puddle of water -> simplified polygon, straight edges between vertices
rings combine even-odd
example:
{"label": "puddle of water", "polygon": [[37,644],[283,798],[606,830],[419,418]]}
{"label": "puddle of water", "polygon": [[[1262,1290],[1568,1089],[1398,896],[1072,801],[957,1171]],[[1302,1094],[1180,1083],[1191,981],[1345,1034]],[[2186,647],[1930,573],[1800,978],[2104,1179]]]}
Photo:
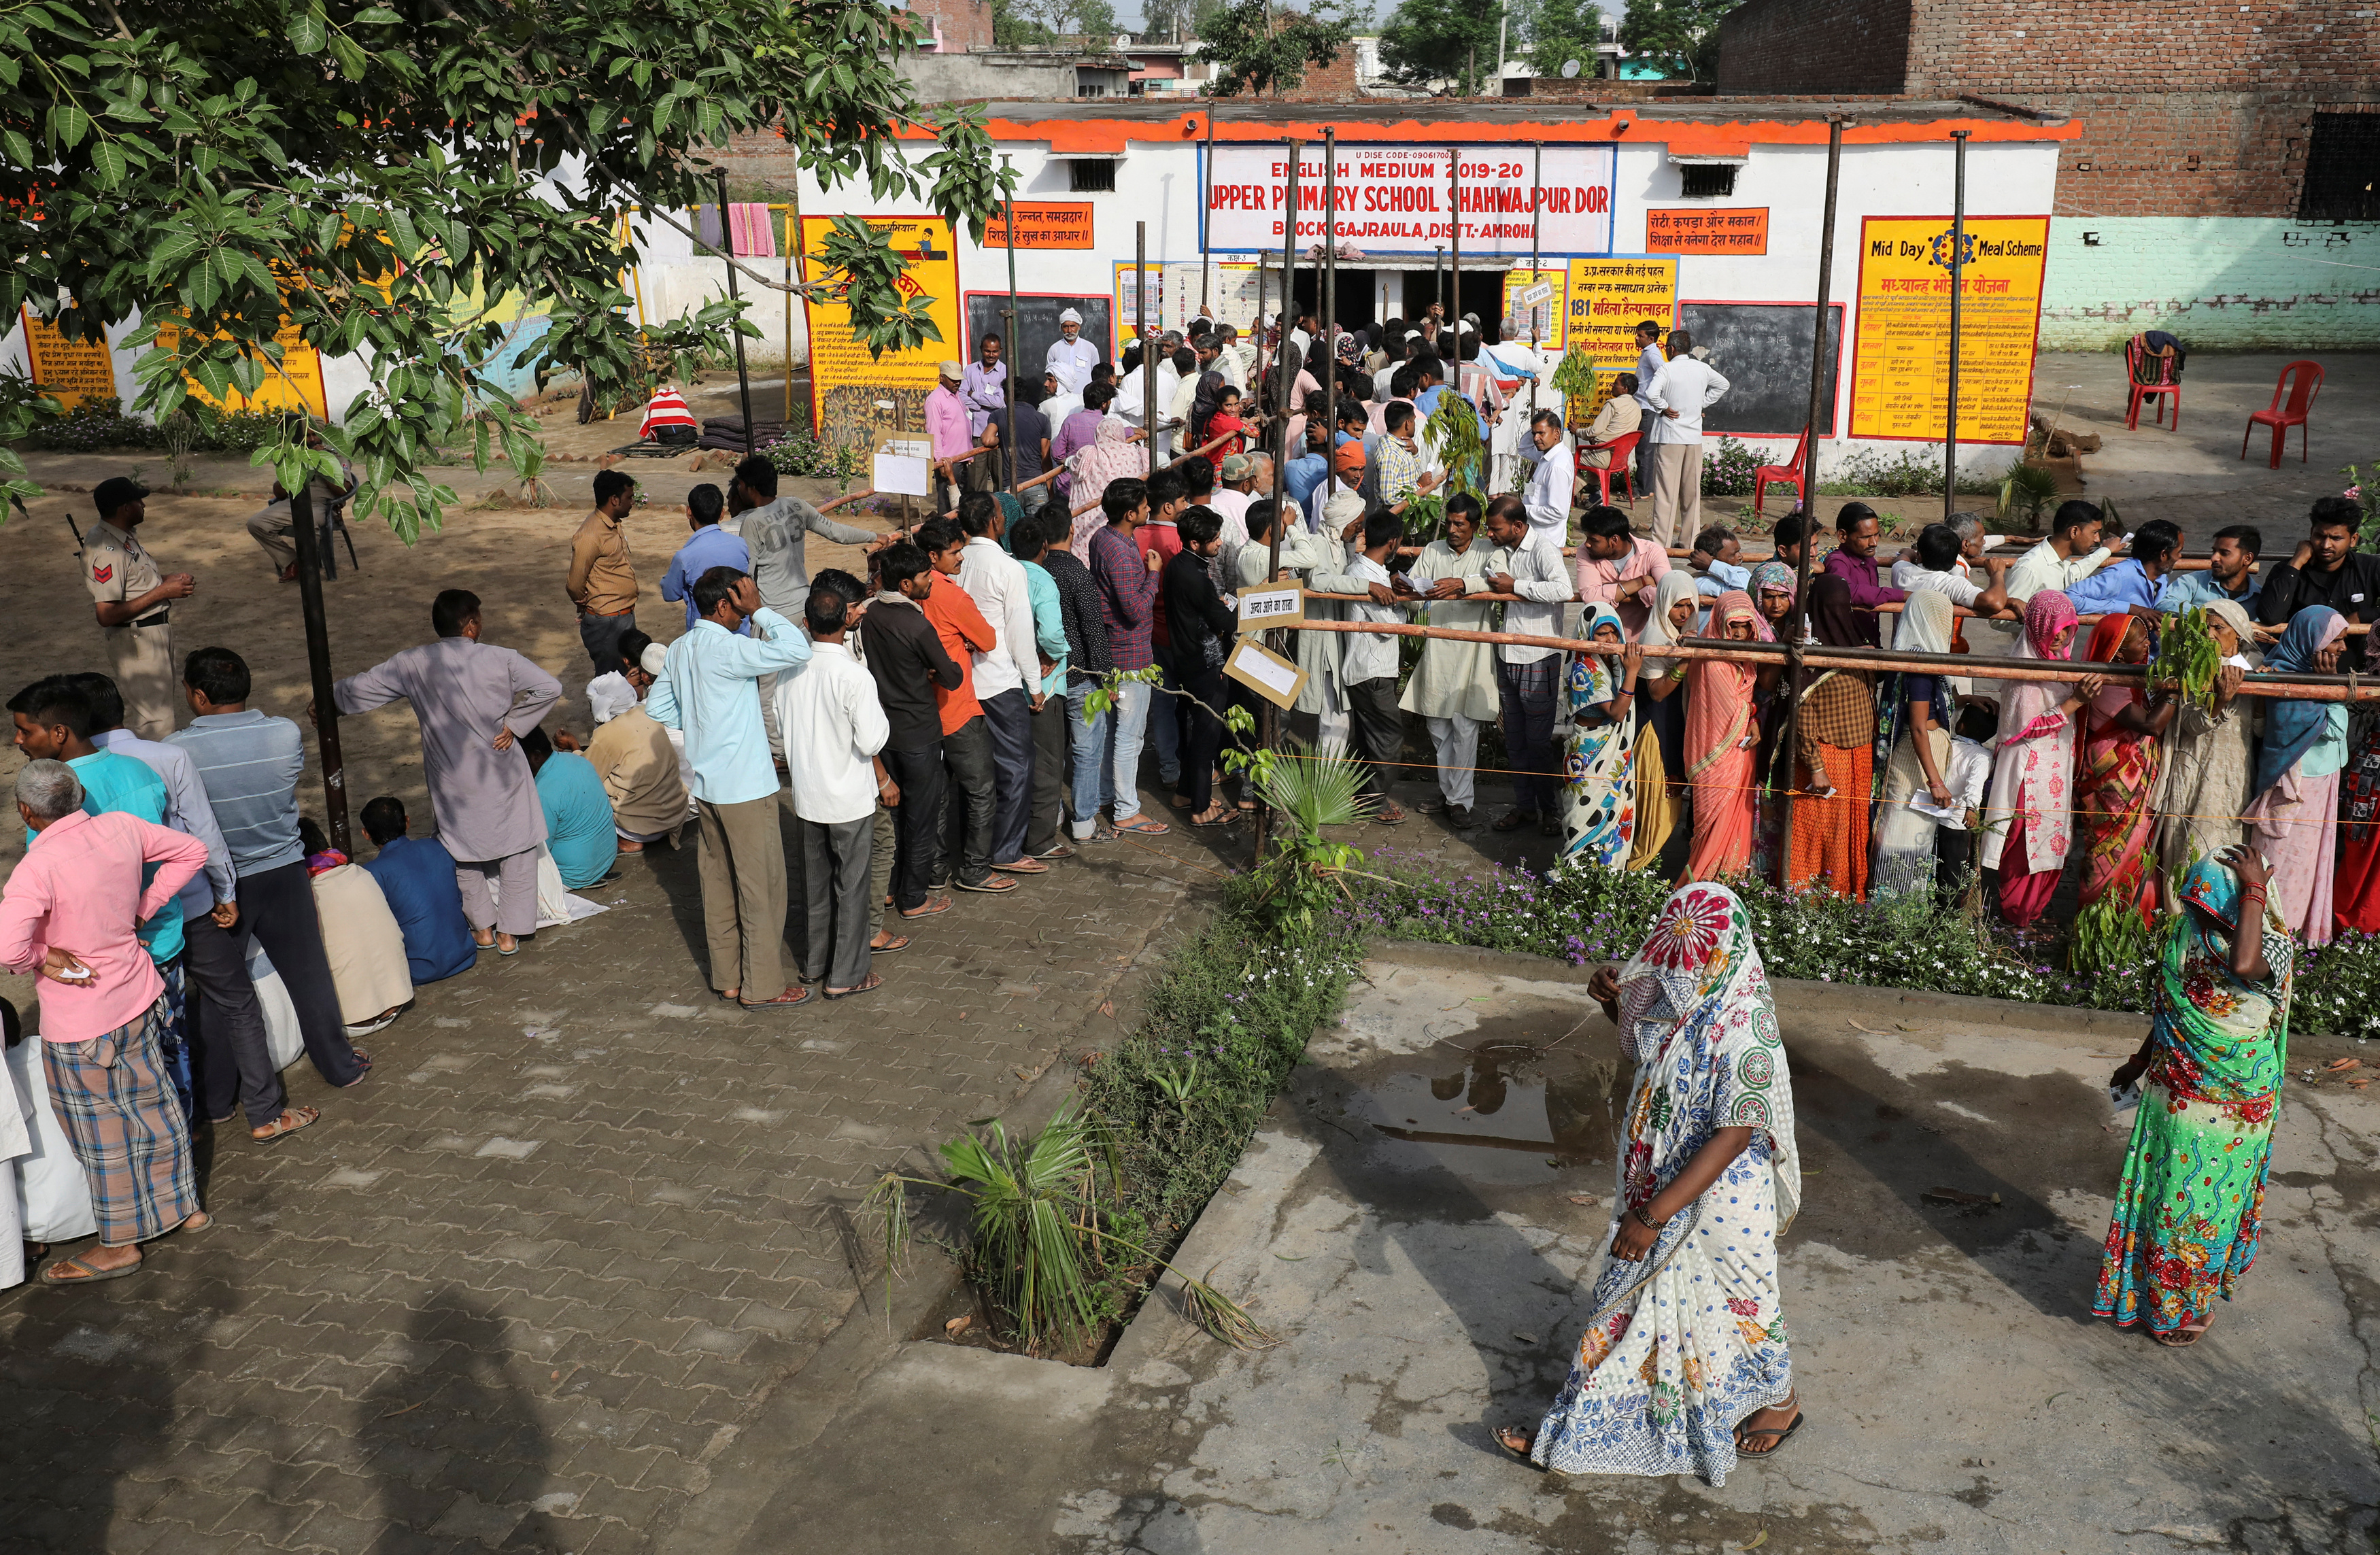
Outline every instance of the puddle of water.
{"label": "puddle of water", "polygon": [[1342,1074],[1343,1126],[1372,1144],[1367,1155],[1380,1167],[1402,1172],[1441,1170],[1480,1185],[1531,1186],[1577,1181],[1580,1168],[1609,1161],[1616,1118],[1629,1077],[1613,1048],[1573,1040],[1549,1051],[1524,1044],[1483,1043],[1470,1051],[1450,1044],[1360,1066]]}

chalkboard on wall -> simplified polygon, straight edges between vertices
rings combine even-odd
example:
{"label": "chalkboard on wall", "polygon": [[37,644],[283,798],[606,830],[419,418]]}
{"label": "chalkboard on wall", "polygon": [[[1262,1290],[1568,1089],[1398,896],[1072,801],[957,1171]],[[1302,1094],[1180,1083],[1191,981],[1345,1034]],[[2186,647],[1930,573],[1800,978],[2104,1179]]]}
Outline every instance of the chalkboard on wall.
{"label": "chalkboard on wall", "polygon": [[[1706,433],[1730,432],[1742,436],[1798,437],[1808,419],[1813,304],[1730,303],[1682,301],[1678,306],[1677,325],[1688,331],[1696,347],[1708,347],[1708,360],[1730,383],[1727,395],[1705,412],[1704,424]],[[1821,404],[1819,435],[1834,436],[1838,379],[1840,364],[1843,305],[1829,304],[1826,355],[1826,383]]]}
{"label": "chalkboard on wall", "polygon": [[1024,363],[1027,377],[1020,382],[1020,388],[1041,371],[1049,346],[1062,336],[1058,314],[1071,307],[1082,317],[1081,336],[1099,346],[1105,360],[1114,361],[1116,351],[1111,325],[1112,299],[1103,297],[1080,298],[1018,293],[1015,300],[1017,319],[1014,334],[1003,325],[1002,314],[1009,307],[1009,293],[969,292],[965,297],[967,334],[965,359],[974,360],[979,354],[978,344],[986,333],[1000,333],[1008,343],[1008,358]]}

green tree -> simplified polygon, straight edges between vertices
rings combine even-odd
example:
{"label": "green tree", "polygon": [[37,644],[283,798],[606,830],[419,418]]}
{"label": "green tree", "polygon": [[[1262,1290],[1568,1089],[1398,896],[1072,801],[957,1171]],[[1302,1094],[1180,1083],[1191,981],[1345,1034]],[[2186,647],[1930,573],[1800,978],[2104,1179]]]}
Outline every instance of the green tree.
{"label": "green tree", "polygon": [[1206,90],[1210,96],[1230,97],[1245,91],[1256,96],[1293,89],[1302,82],[1306,67],[1328,67],[1349,42],[1361,15],[1336,0],[1318,0],[1305,13],[1276,8],[1269,0],[1239,0],[1200,21],[1201,47],[1195,59],[1216,67],[1214,79]]}
{"label": "green tree", "polygon": [[1619,31],[1621,43],[1633,54],[1650,56],[1669,71],[1683,79],[1705,81],[1716,80],[1720,21],[1741,0],[1629,0]]}
{"label": "green tree", "polygon": [[1055,36],[1018,0],[992,0],[993,32],[995,45],[1003,48],[1026,48],[1050,46],[1055,43]]}
{"label": "green tree", "polygon": [[1425,86],[1448,79],[1455,82],[1462,96],[1476,94],[1479,79],[1495,75],[1500,25],[1504,19],[1500,0],[1404,0],[1380,32],[1379,54],[1383,70],[1389,79],[1405,85]]}
{"label": "green tree", "polygon": [[1019,41],[1045,46],[1077,38],[1106,47],[1120,30],[1110,0],[995,0],[995,42],[1000,41],[1001,18],[1005,12]]}
{"label": "green tree", "polygon": [[[1604,16],[1593,0],[1534,0],[1529,10],[1525,55],[1536,76],[1558,78],[1566,61],[1578,60],[1583,77],[1594,76]],[[1521,15],[1516,7],[1515,25]]]}
{"label": "green tree", "polygon": [[[965,113],[926,117],[892,61],[914,43],[905,17],[862,0],[773,0],[722,6],[696,0],[22,0],[0,9],[0,201],[42,218],[0,225],[0,314],[27,305],[85,339],[138,312],[138,408],[163,419],[186,402],[186,377],[215,395],[256,393],[281,367],[284,320],[310,346],[360,361],[370,377],[326,440],[358,465],[363,502],[408,542],[455,499],[428,465],[437,446],[463,442],[484,468],[493,444],[519,469],[541,457],[531,419],[488,378],[497,367],[577,367],[603,395],[637,394],[648,381],[642,351],[666,353],[681,370],[756,328],[722,301],[683,320],[640,331],[623,286],[621,237],[629,220],[682,226],[669,213],[718,196],[710,159],[737,134],[776,133],[823,182],[864,184],[878,201],[920,199],[979,232],[998,196],[989,138]],[[878,351],[939,338],[919,298],[900,296],[904,261],[864,222],[844,218],[830,237],[822,292],[850,303],[857,336]],[[288,488],[336,467],[291,427],[258,455]],[[47,411],[18,389],[0,394],[0,473],[13,492],[34,491],[6,445]],[[515,298],[548,313],[552,327],[534,346],[503,359],[507,328],[491,315]],[[931,154],[905,165],[892,134],[919,124],[941,137]],[[782,285],[762,269],[744,270],[754,288]]]}

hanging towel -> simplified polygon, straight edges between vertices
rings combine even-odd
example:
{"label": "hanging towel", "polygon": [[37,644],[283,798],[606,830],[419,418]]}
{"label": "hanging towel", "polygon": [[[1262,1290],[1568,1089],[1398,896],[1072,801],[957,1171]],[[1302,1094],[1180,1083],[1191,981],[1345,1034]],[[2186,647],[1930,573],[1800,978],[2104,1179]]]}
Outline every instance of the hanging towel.
{"label": "hanging towel", "polygon": [[765,203],[731,203],[728,208],[733,253],[739,257],[775,257],[777,250],[774,221],[770,206]]}
{"label": "hanging towel", "polygon": [[722,225],[720,205],[705,203],[692,207],[694,231],[697,243],[704,247],[698,249],[698,258],[707,249],[715,252],[726,246],[726,237]]}

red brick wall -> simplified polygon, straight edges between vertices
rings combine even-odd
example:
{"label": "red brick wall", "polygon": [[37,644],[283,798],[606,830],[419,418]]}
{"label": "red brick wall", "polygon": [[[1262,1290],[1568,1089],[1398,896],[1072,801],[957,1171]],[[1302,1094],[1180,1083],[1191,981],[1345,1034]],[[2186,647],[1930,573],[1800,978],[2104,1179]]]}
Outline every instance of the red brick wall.
{"label": "red brick wall", "polygon": [[971,48],[993,46],[994,39],[990,0],[909,0],[908,7],[912,12],[939,23],[942,36],[941,46],[945,52],[964,52]]}
{"label": "red brick wall", "polygon": [[1355,79],[1356,49],[1350,45],[1340,49],[1331,64],[1318,67],[1309,64],[1299,86],[1279,94],[1279,100],[1292,102],[1332,102],[1355,100],[1361,96]]}
{"label": "red brick wall", "polygon": [[[2082,124],[2082,137],[2061,145],[2058,207],[2062,214],[2119,216],[2291,216],[2297,208],[2311,115],[2380,102],[2380,25],[2373,0],[2252,0],[2249,9],[2208,0],[2062,0],[2053,8],[2034,0],[1844,0],[1844,9],[1820,0],[1749,0],[1723,20],[1719,76],[1722,93],[1900,91],[1912,97],[1948,98],[1969,93],[2070,116]],[[1896,15],[1905,67],[1898,82],[1881,87]]]}
{"label": "red brick wall", "polygon": [[1720,93],[1766,95],[1811,92],[1893,93],[1901,92],[1908,62],[1912,0],[1747,0],[1722,18],[1718,87]]}

